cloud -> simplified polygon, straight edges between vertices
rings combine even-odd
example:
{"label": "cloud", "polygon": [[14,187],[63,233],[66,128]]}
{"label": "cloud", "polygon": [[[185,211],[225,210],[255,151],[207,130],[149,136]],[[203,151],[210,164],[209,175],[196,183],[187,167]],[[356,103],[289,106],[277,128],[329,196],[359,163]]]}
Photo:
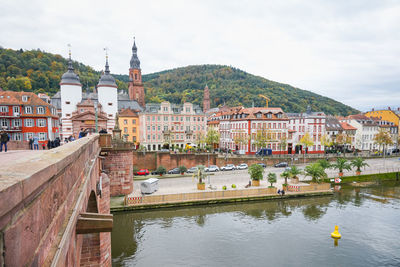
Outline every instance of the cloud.
{"label": "cloud", "polygon": [[397,105],[400,69],[400,3],[396,1],[351,0],[327,1],[312,0],[308,1],[210,1],[83,1],[72,0],[67,2],[51,1],[17,1],[2,2],[3,13],[0,19],[1,45],[5,47],[29,49],[40,48],[50,52],[67,56],[67,43],[73,44],[73,58],[100,70],[104,68],[104,46],[109,48],[111,71],[115,73],[128,73],[133,35],[136,37],[143,73],[149,73],[182,66],[207,63],[232,65],[253,74],[325,95],[360,109],[365,109],[375,106]]}

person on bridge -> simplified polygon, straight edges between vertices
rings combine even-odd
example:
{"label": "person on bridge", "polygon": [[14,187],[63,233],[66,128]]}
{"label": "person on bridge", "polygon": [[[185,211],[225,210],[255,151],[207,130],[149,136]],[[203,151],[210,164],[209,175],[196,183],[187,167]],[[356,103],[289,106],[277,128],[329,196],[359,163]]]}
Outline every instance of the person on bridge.
{"label": "person on bridge", "polygon": [[7,143],[9,140],[9,136],[3,129],[0,136],[1,145],[0,146],[0,151],[1,153],[4,145],[5,148],[5,152],[7,152]]}
{"label": "person on bridge", "polygon": [[34,150],[39,150],[39,139],[37,135],[36,134],[33,138],[33,142]]}

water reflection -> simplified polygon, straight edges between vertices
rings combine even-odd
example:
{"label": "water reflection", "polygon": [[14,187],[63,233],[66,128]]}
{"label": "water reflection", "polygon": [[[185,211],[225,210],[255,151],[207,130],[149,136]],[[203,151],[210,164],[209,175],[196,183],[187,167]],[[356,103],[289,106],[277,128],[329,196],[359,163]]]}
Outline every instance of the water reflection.
{"label": "water reflection", "polygon": [[[173,262],[168,265],[186,265],[198,253],[204,254],[209,249],[207,260],[201,257],[190,264],[195,266],[206,265],[204,261],[212,260],[212,253],[216,253],[216,258],[221,259],[220,264],[211,261],[212,265],[236,265],[246,264],[241,257],[235,259],[235,255],[252,246],[263,248],[270,245],[268,252],[270,256],[275,255],[287,247],[294,246],[290,249],[295,252],[305,247],[314,248],[322,261],[325,250],[317,252],[326,245],[332,246],[329,234],[329,227],[338,222],[346,234],[339,247],[339,241],[334,239],[334,247],[341,248],[352,251],[357,246],[360,251],[374,253],[368,242],[357,238],[365,230],[356,228],[365,220],[364,224],[380,222],[380,216],[385,216],[390,233],[381,232],[378,237],[391,238],[396,230],[400,235],[400,230],[392,225],[398,222],[400,216],[393,218],[391,212],[378,215],[382,210],[382,206],[398,209],[400,194],[400,187],[398,183],[387,183],[384,185],[365,187],[342,186],[341,190],[332,196],[309,198],[287,199],[271,201],[195,207],[126,213],[118,213],[114,215],[114,226],[112,234],[112,257],[114,266],[129,265],[136,264],[140,266],[159,265],[174,257],[179,259],[183,264]],[[150,253],[159,253],[160,262],[151,261]],[[225,249],[221,253],[229,253],[224,257],[216,252],[222,247]],[[199,250],[192,250],[194,242],[199,245]],[[354,231],[355,238],[351,236],[353,227],[360,232]],[[281,264],[280,258],[270,263]],[[254,257],[265,252],[255,251]],[[400,244],[396,245],[391,246],[400,250]],[[385,231],[385,227],[381,227],[376,231]],[[311,266],[318,266],[318,262],[312,262]],[[267,259],[260,257],[260,264]],[[303,263],[311,264],[304,258]],[[306,232],[307,238],[300,235]],[[247,250],[246,255],[252,253]],[[375,215],[379,217],[367,217]]]}

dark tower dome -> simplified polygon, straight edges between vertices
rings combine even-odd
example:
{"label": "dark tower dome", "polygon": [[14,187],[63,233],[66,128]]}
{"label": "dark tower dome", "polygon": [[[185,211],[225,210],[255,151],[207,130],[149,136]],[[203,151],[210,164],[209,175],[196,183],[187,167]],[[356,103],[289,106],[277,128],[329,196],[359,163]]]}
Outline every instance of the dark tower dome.
{"label": "dark tower dome", "polygon": [[137,48],[135,42],[135,37],[134,39],[134,43],[132,49],[132,56],[130,62],[130,68],[133,69],[140,69],[140,60],[138,59],[137,52]]}
{"label": "dark tower dome", "polygon": [[110,74],[109,66],[108,61],[108,57],[106,57],[106,60],[105,71],[102,75],[99,81],[98,86],[106,86],[117,87],[114,77]]}
{"label": "dark tower dome", "polygon": [[68,68],[67,72],[62,75],[60,84],[72,84],[81,85],[79,77],[75,72],[74,74],[74,69],[72,65],[71,54],[69,55]]}

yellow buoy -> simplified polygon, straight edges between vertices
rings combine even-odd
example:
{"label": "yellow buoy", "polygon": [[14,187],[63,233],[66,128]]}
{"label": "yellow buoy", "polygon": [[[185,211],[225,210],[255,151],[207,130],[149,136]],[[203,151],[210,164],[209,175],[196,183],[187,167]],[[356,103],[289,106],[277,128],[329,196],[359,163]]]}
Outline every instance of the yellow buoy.
{"label": "yellow buoy", "polygon": [[338,231],[338,227],[336,224],[334,232],[331,233],[331,237],[339,239],[341,238],[341,235]]}

